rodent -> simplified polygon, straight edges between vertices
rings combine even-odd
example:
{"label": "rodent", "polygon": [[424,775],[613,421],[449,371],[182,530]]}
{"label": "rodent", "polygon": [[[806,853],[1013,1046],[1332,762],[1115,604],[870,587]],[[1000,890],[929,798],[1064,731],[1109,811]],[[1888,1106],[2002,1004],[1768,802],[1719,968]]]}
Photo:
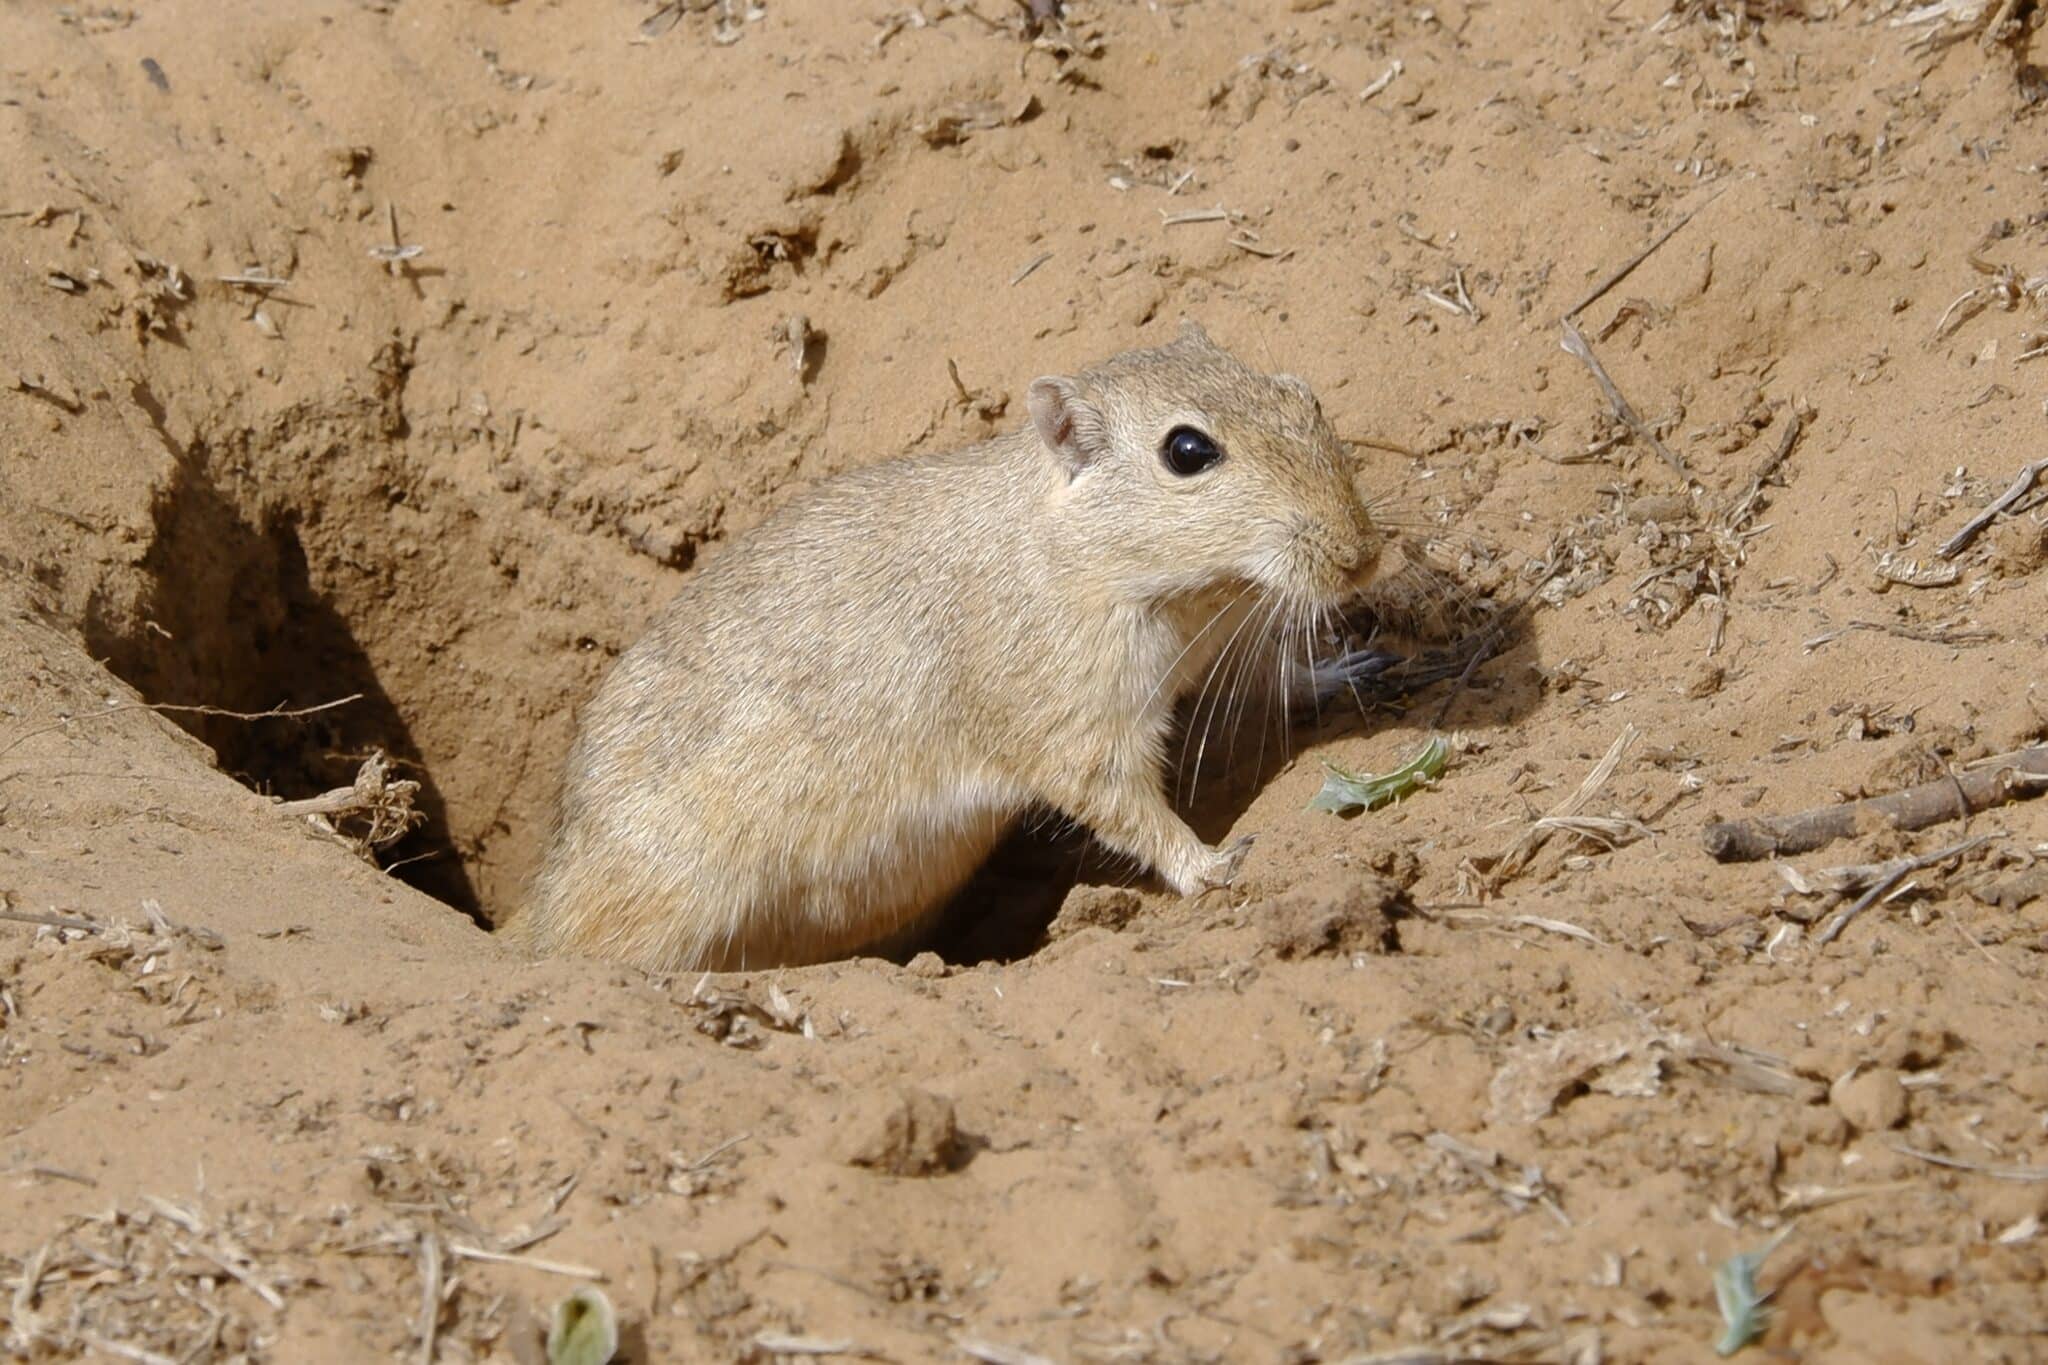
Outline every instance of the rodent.
{"label": "rodent", "polygon": [[1358,490],[1340,444],[1304,380],[1253,371],[1189,323],[1168,346],[1126,352],[1071,376],[1035,379],[1025,427],[953,453],[888,460],[821,481],[703,563],[641,640],[620,656],[581,715],[544,864],[504,933],[534,952],[593,955],[659,971],[757,968],[845,957],[934,910],[967,879],[1023,810],[1050,806],[1187,895],[1230,883],[1250,840],[1212,848],[1177,815],[1165,794],[1163,764],[1178,699],[1204,685],[1224,648],[1246,630],[1278,638],[1353,597],[1371,581],[1386,543]]}

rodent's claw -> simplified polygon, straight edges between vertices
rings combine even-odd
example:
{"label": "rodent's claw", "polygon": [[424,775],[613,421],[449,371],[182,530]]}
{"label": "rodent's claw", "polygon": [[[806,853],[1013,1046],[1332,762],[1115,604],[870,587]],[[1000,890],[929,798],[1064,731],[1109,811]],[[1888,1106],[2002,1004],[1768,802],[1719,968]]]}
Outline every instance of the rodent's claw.
{"label": "rodent's claw", "polygon": [[1244,859],[1255,841],[1256,835],[1246,834],[1223,848],[1211,851],[1210,865],[1202,874],[1200,890],[1226,888],[1234,883]]}

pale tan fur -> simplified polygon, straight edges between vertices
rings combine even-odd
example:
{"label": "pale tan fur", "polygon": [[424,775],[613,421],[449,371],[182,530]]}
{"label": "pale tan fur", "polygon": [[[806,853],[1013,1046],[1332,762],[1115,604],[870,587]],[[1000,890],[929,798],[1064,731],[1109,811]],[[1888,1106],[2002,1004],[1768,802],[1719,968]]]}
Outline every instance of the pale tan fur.
{"label": "pale tan fur", "polygon": [[[1033,383],[1030,426],[956,453],[886,462],[822,482],[705,562],[644,638],[619,659],[582,715],[545,864],[506,933],[535,951],[584,953],[658,970],[755,968],[839,957],[887,935],[939,904],[972,873],[1022,810],[1043,804],[1071,817],[1187,895],[1229,882],[1244,849],[1206,846],[1169,805],[1161,773],[1175,702],[1201,685],[1234,635],[1300,625],[1369,582],[1383,545],[1332,432],[1302,380],[1254,373],[1191,326],[1169,347],[1123,354],[1078,375]],[[1225,451],[1220,464],[1187,479],[1162,464],[1161,441],[1177,426],[1199,427]]]}

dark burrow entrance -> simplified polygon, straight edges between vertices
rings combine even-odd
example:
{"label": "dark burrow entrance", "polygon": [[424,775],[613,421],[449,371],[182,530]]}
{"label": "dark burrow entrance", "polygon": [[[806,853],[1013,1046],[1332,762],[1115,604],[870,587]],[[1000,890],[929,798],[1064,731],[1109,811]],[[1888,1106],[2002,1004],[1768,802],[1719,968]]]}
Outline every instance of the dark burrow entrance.
{"label": "dark burrow entrance", "polygon": [[88,649],[168,717],[213,749],[221,769],[261,793],[296,799],[351,784],[365,760],[380,751],[389,758],[393,776],[418,782],[413,827],[377,851],[377,861],[403,881],[484,923],[483,907],[451,833],[448,806],[401,709],[346,612],[315,580],[302,530],[328,512],[312,485],[265,487],[244,458],[194,442],[186,449],[165,431],[162,410],[145,390],[136,396],[177,461],[172,483],[155,505],[156,529],[141,566],[150,580],[142,603],[117,612],[93,604],[84,626]]}

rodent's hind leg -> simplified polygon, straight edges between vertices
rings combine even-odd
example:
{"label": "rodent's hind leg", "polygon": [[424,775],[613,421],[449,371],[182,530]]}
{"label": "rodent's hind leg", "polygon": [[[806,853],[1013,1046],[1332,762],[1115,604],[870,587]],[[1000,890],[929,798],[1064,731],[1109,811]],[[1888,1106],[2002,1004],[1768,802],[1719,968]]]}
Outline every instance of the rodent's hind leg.
{"label": "rodent's hind leg", "polygon": [[1149,782],[1130,777],[1103,779],[1080,781],[1067,790],[1048,794],[1050,802],[1086,826],[1105,844],[1152,867],[1179,895],[1190,896],[1231,883],[1254,839],[1248,835],[1221,849],[1205,844],[1172,808],[1156,780]]}

